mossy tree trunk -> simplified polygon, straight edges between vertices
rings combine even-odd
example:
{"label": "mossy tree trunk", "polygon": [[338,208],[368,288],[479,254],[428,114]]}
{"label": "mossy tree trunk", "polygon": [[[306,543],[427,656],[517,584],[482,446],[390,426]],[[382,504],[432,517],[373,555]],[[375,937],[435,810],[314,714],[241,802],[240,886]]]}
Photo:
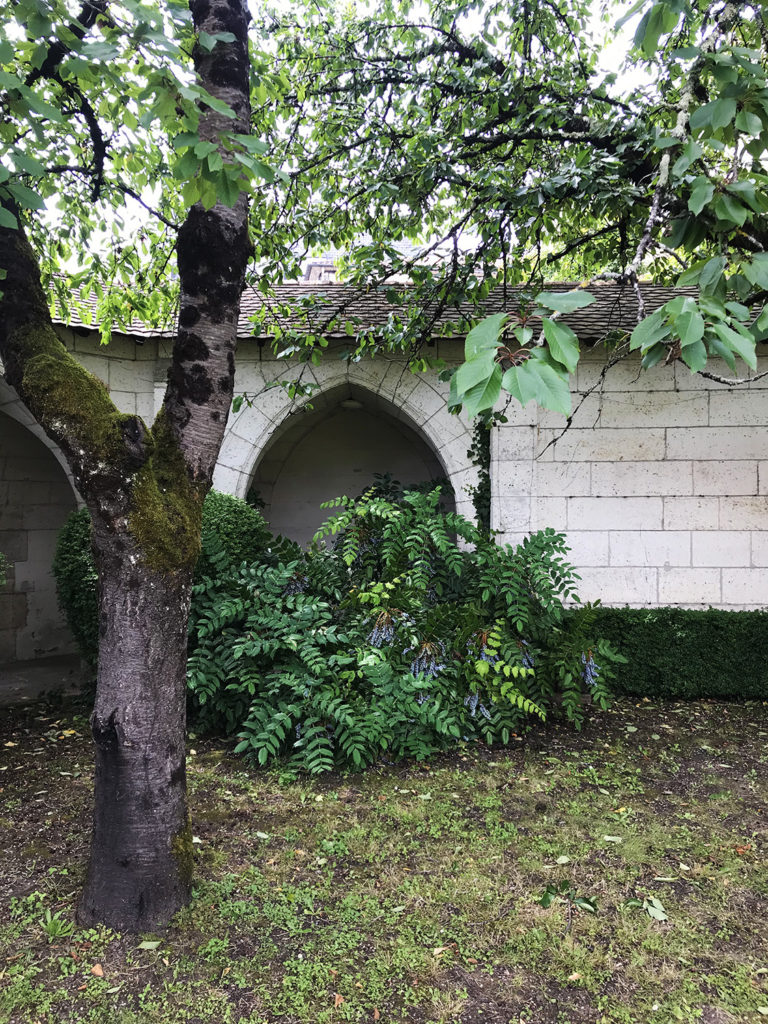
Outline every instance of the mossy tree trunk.
{"label": "mossy tree trunk", "polygon": [[[193,207],[179,233],[177,251],[181,290],[180,321],[163,409],[150,430],[139,417],[119,413],[104,386],[76,362],[56,336],[40,281],[39,266],[22,228],[0,227],[0,267],[7,275],[0,283],[0,351],[6,378],[68,459],[78,487],[91,512],[100,597],[100,651],[92,726],[96,760],[94,825],[87,878],[78,914],[82,923],[102,923],[119,931],[139,931],[162,927],[189,898],[191,841],[186,798],[185,753],[185,680],[187,629],[192,572],[199,551],[201,510],[221,444],[233,388],[237,322],[248,257],[247,198],[242,192],[234,206]],[[203,108],[200,138],[219,141],[222,130],[247,133],[250,126],[246,0],[193,0],[190,4],[197,32],[232,33],[234,41],[220,42],[209,52],[195,46],[194,62],[201,85],[235,111],[234,121]]]}

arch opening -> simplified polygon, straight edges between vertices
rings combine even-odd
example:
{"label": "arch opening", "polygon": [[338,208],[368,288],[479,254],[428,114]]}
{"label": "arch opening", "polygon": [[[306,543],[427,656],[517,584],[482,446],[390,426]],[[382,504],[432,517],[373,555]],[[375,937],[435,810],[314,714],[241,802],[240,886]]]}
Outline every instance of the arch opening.
{"label": "arch opening", "polygon": [[285,419],[269,440],[251,475],[249,497],[261,506],[271,530],[306,545],[330,512],[320,507],[323,502],[342,495],[356,497],[376,482],[377,476],[386,476],[406,487],[434,482],[443,484],[443,505],[451,510],[455,508],[446,470],[437,452],[414,424],[407,422],[394,406],[382,397],[348,382],[315,397],[311,409],[303,408]]}
{"label": "arch opening", "polygon": [[0,411],[0,549],[9,563],[6,582],[0,589],[0,666],[75,653],[74,641],[59,609],[51,567],[59,531],[70,512],[77,508],[78,502],[70,480],[50,447],[17,418]]}

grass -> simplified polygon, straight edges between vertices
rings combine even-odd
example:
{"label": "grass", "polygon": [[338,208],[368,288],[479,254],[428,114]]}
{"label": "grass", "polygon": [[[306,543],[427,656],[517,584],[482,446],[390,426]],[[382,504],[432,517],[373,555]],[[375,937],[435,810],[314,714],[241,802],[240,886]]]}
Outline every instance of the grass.
{"label": "grass", "polygon": [[[622,703],[591,720],[583,735],[552,726],[503,751],[471,746],[424,764],[384,765],[365,774],[309,779],[247,769],[223,743],[191,739],[189,777],[196,855],[196,883],[192,903],[164,934],[134,937],[77,928],[72,919],[87,852],[91,776],[87,723],[75,707],[18,709],[4,713],[0,734],[0,1018],[1,1024],[323,1024],[329,1022],[537,1024],[648,1024],[757,1022],[768,1015],[768,705]],[[648,915],[653,897],[667,920]],[[546,908],[539,901],[548,887],[557,894]],[[579,899],[597,903],[590,914]]]}

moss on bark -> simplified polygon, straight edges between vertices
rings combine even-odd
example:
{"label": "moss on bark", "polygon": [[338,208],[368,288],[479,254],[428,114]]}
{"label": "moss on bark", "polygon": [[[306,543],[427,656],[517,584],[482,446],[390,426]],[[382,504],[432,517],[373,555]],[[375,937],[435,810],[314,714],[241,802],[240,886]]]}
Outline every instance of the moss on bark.
{"label": "moss on bark", "polygon": [[135,476],[129,519],[129,530],[135,539],[146,564],[157,573],[173,573],[180,570],[192,570],[199,556],[202,509],[206,488],[192,481],[179,445],[163,411],[161,411],[151,431],[152,449],[148,460]]}

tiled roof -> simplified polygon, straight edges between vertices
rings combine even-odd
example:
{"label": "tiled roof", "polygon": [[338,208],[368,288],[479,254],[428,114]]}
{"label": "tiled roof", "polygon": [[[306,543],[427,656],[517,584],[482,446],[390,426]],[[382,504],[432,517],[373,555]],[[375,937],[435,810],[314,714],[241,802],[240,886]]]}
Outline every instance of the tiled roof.
{"label": "tiled roof", "polygon": [[[345,323],[351,323],[356,331],[383,325],[398,309],[398,304],[388,301],[386,289],[365,291],[348,285],[335,283],[315,284],[279,285],[268,300],[255,288],[247,287],[242,300],[239,335],[243,339],[254,336],[252,316],[266,312],[266,318],[260,334],[269,336],[269,325],[279,324],[282,330],[322,333],[329,338],[349,336]],[[588,288],[597,300],[593,304],[563,317],[584,343],[596,342],[613,330],[631,330],[637,322],[637,301],[632,287],[601,283]],[[462,323],[473,322],[490,313],[516,309],[520,289],[509,288],[506,303],[501,289],[497,289],[477,307],[468,302],[444,311],[436,321],[436,334],[449,324],[455,324],[458,334],[462,329]],[[646,315],[678,294],[696,295],[696,290],[643,285],[642,292]],[[95,304],[81,299],[82,313],[72,309],[68,319],[56,317],[55,321],[74,328],[93,327],[95,323]],[[140,339],[171,337],[175,334],[175,323],[156,328],[135,320],[130,331],[121,332]],[[547,285],[549,291],[567,291],[579,286],[565,282]],[[91,316],[86,315],[88,306],[92,311]]]}

